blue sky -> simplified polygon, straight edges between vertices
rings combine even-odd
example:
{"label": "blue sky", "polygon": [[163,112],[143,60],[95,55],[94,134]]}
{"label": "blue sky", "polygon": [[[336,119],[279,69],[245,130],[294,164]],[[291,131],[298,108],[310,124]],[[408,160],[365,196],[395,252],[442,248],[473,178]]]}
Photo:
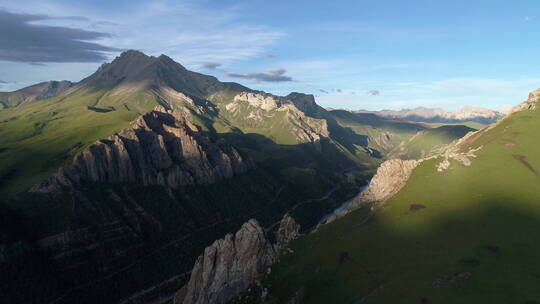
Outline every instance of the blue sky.
{"label": "blue sky", "polygon": [[[0,90],[12,90],[37,82],[53,79],[65,79],[77,81],[93,72],[103,61],[109,61],[126,49],[138,49],[150,55],[166,54],[190,69],[215,76],[224,81],[237,81],[249,87],[282,95],[295,91],[314,94],[319,104],[326,107],[357,109],[410,108],[418,106],[437,107],[453,110],[466,105],[477,105],[496,109],[516,104],[526,98],[529,91],[540,87],[540,70],[537,64],[540,52],[540,1],[260,1],[256,0],[236,1],[225,0],[215,1],[74,1],[56,0],[42,1],[30,0],[24,1],[0,0],[0,20],[14,29],[0,31]],[[46,46],[52,42],[63,47],[52,50]],[[40,54],[34,53],[39,40]],[[34,27],[41,27],[37,35]]]}

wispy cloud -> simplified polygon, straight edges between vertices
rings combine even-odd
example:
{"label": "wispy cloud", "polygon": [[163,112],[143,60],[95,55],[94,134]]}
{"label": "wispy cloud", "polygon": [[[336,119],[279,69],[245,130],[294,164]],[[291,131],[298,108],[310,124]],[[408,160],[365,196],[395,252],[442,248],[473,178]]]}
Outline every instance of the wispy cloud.
{"label": "wispy cloud", "polygon": [[96,21],[98,22],[93,22],[91,23],[91,27],[95,28],[100,27],[111,27],[120,26],[120,24],[114,22],[106,21]]}
{"label": "wispy cloud", "polygon": [[0,84],[7,84],[7,82],[2,80],[0,80]]}
{"label": "wispy cloud", "polygon": [[111,37],[107,33],[91,31],[66,27],[35,24],[37,22],[49,20],[68,20],[87,21],[87,18],[74,16],[57,17],[33,14],[22,14],[12,13],[5,10],[0,10],[0,60],[19,62],[101,62],[107,59],[106,52],[116,51],[117,49],[93,42],[102,38]]}
{"label": "wispy cloud", "polygon": [[528,23],[533,21],[536,17],[534,16],[526,16],[523,18],[523,22]]}
{"label": "wispy cloud", "polygon": [[281,68],[265,72],[243,73],[226,72],[226,75],[230,77],[237,78],[247,79],[252,80],[266,82],[288,82],[294,80],[289,76],[285,76],[286,70]]}
{"label": "wispy cloud", "polygon": [[220,63],[205,63],[203,65],[202,63],[202,67],[205,69],[210,70],[215,70],[223,65]]}

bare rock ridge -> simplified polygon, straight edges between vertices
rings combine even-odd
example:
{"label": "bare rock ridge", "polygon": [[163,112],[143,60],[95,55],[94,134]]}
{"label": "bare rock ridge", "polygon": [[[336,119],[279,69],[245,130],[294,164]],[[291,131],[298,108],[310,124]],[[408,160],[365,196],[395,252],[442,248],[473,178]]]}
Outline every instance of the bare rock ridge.
{"label": "bare rock ridge", "polygon": [[130,127],[94,144],[75,157],[71,166],[59,169],[58,172],[43,182],[34,186],[30,191],[37,192],[51,192],[60,191],[62,187],[71,187],[87,183],[128,183],[145,185],[160,185],[175,189],[181,186],[197,184],[211,184],[222,179],[243,173],[254,168],[254,161],[250,158],[241,156],[235,148],[227,144],[222,140],[213,141],[196,126],[178,112],[169,110],[159,106],[154,110],[142,116]]}
{"label": "bare rock ridge", "polygon": [[245,223],[234,235],[228,234],[222,239],[217,240],[205,249],[203,254],[198,257],[192,271],[190,281],[176,294],[174,304],[225,304],[256,281],[259,277],[277,258],[280,252],[290,241],[298,236],[299,226],[289,215],[285,215],[281,221],[277,232],[275,244],[271,244],[263,229],[256,220],[252,219]]}

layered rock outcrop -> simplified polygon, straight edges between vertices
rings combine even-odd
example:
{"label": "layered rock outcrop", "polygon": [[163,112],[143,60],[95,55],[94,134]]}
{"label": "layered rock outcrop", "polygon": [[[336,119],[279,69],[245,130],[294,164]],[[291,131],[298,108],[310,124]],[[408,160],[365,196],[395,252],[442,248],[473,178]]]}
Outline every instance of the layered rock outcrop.
{"label": "layered rock outcrop", "polygon": [[175,304],[222,304],[228,302],[257,280],[263,271],[275,261],[280,252],[290,241],[298,236],[299,226],[290,216],[286,215],[281,221],[276,236],[276,244],[272,244],[269,240],[263,229],[256,220],[252,219],[245,223],[234,235],[228,234],[222,239],[216,241],[210,246],[205,249],[203,254],[198,257],[192,271],[189,283],[180,290],[175,298]]}
{"label": "layered rock outcrop", "polygon": [[235,148],[227,144],[222,140],[212,140],[202,132],[199,127],[190,122],[179,112],[168,110],[159,106],[155,110],[140,117],[133,126],[94,144],[74,158],[73,164],[69,167],[61,169],[48,179],[32,188],[32,192],[51,192],[58,191],[63,187],[71,187],[85,183],[129,183],[145,185],[160,185],[172,188],[177,188],[181,186],[197,184],[210,184],[222,179],[243,173],[255,167],[254,163],[250,158],[241,156]]}
{"label": "layered rock outcrop", "polygon": [[282,106],[283,102],[279,97],[274,96],[270,94],[263,93],[249,92],[241,92],[234,97],[234,102],[243,101],[247,101],[248,104],[253,107],[260,108],[266,111],[272,110],[281,106]]}

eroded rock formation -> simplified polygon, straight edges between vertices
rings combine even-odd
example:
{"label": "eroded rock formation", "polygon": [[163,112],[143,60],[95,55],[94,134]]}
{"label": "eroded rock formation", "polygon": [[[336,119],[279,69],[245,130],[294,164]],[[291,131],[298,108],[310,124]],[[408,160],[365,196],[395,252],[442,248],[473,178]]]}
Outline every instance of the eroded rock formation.
{"label": "eroded rock formation", "polygon": [[287,246],[290,241],[298,237],[299,233],[300,227],[293,218],[286,214],[280,222],[279,227],[276,233],[276,242],[275,247],[277,252]]}
{"label": "eroded rock formation", "polygon": [[175,189],[180,186],[198,184],[210,184],[222,179],[243,173],[255,167],[254,162],[249,158],[242,157],[236,149],[221,140],[213,141],[201,131],[199,127],[190,122],[179,112],[168,110],[159,106],[154,110],[140,117],[133,126],[107,138],[97,142],[75,157],[71,167],[62,168],[55,174],[43,182],[33,187],[30,191],[39,192],[51,192],[58,191],[63,187],[71,187],[89,182],[94,183],[131,183],[145,185],[161,185]]}
{"label": "eroded rock formation", "polygon": [[180,290],[175,298],[175,304],[221,304],[226,303],[256,281],[264,270],[274,262],[282,249],[293,239],[298,236],[299,226],[290,216],[286,215],[281,221],[276,236],[276,244],[271,244],[263,229],[256,220],[252,219],[245,223],[234,235],[228,234],[222,239],[216,241],[205,249],[203,254],[198,257],[192,271],[189,283]]}
{"label": "eroded rock formation", "polygon": [[464,166],[469,167],[472,163],[472,159],[477,158],[476,152],[482,149],[482,146],[474,149],[470,149],[466,152],[460,152],[454,149],[449,149],[442,155],[443,159],[437,166],[437,171],[442,172],[449,168],[451,164],[450,160],[454,160],[460,163]]}

